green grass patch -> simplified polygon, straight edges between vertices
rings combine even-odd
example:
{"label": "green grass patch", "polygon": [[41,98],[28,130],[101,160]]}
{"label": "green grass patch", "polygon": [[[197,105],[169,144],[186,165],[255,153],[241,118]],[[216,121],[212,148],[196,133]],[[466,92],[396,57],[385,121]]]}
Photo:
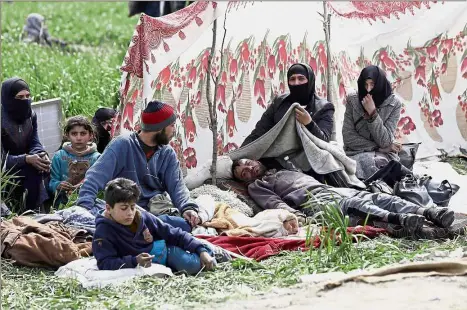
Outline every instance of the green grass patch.
{"label": "green grass patch", "polygon": [[[99,106],[115,106],[118,102],[118,90],[121,74],[119,70],[134,30],[138,17],[127,18],[127,2],[15,2],[2,4],[2,68],[1,77],[2,81],[9,77],[20,76],[29,83],[35,101],[58,97],[62,97],[64,112],[67,117],[79,114],[92,115]],[[46,17],[46,21],[50,34],[76,46],[77,52],[67,52],[59,49],[24,43],[20,40],[23,26],[27,15],[33,12],[40,13]]]}
{"label": "green grass patch", "polygon": [[197,277],[178,276],[167,279],[145,277],[132,280],[121,286],[111,288],[87,290],[72,280],[55,277],[51,271],[13,266],[2,260],[2,273],[5,283],[1,293],[2,305],[5,309],[150,309],[157,308],[164,304],[170,304],[182,307],[190,307],[202,304],[218,302],[267,291],[273,287],[283,287],[292,285],[298,282],[301,275],[317,272],[348,271],[360,268],[380,267],[385,265],[414,259],[419,254],[445,250],[449,251],[459,247],[467,246],[465,237],[440,243],[432,241],[420,242],[393,239],[383,236],[373,240],[361,243],[356,246],[355,263],[342,263],[338,260],[327,260],[325,264],[320,261],[318,251],[304,252],[286,252],[259,263],[253,262],[236,261],[219,265],[215,272],[202,273]]}

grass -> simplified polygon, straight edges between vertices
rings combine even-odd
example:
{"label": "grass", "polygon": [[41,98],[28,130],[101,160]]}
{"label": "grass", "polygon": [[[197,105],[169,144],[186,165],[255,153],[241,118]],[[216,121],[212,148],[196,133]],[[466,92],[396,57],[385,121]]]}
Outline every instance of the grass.
{"label": "grass", "polygon": [[[61,97],[63,101],[64,112],[67,117],[78,114],[93,115],[96,109],[101,106],[115,106],[118,102],[118,89],[121,74],[119,70],[138,19],[138,16],[127,18],[128,11],[126,2],[14,2],[12,3],[2,3],[1,17],[2,25],[2,68],[1,77],[2,81],[9,77],[19,76],[26,80],[30,86],[35,101],[57,97]],[[46,17],[46,23],[51,35],[78,47],[78,51],[72,52],[63,51],[58,48],[50,48],[37,45],[22,43],[20,39],[24,23],[28,14],[33,12],[39,13]]]}
{"label": "grass", "polygon": [[428,253],[443,250],[450,250],[467,245],[466,239],[458,239],[440,243],[434,242],[418,242],[392,239],[384,236],[371,241],[361,243],[356,246],[356,263],[328,261],[324,265],[318,259],[318,251],[304,252],[287,252],[259,263],[238,261],[220,265],[215,272],[203,273],[196,277],[179,276],[165,279],[147,277],[136,279],[116,288],[85,290],[72,280],[54,277],[51,271],[28,268],[18,268],[3,260],[2,265],[2,272],[5,282],[1,292],[2,306],[6,309],[126,309],[155,308],[167,303],[181,307],[191,307],[202,304],[220,302],[230,299],[266,291],[273,287],[289,286],[298,282],[300,275],[316,272],[347,271],[360,268],[379,267],[404,260],[413,260],[417,254]]}

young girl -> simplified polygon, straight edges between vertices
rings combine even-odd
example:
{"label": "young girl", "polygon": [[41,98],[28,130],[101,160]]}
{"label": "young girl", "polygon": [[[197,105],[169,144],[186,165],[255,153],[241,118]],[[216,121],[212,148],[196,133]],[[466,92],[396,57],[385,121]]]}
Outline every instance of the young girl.
{"label": "young girl", "polygon": [[66,204],[68,201],[68,195],[80,186],[86,172],[96,161],[99,158],[100,154],[97,150],[96,144],[92,142],[94,138],[94,128],[89,120],[83,116],[75,116],[68,119],[64,129],[64,136],[68,142],[63,143],[62,148],[56,152],[52,160],[51,177],[49,184],[50,191],[55,194],[54,207],[58,207],[61,204]]}

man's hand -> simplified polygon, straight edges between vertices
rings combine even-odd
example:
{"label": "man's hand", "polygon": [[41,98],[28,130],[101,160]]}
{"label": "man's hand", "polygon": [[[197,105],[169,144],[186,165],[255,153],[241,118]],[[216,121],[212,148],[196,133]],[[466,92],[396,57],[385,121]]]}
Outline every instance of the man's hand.
{"label": "man's hand", "polygon": [[206,252],[202,252],[200,255],[201,265],[203,267],[207,270],[210,271],[214,269],[215,265],[215,259]]}
{"label": "man's hand", "polygon": [[297,121],[306,126],[306,125],[310,124],[312,120],[311,116],[304,108],[300,106],[300,108],[295,108],[295,113]]}
{"label": "man's hand", "polygon": [[44,156],[46,158],[42,158],[37,154],[33,154],[35,155],[26,155],[26,159],[25,160],[27,164],[31,165],[35,168],[40,171],[49,172],[50,170],[50,160],[48,160],[48,157]]}
{"label": "man's hand", "polygon": [[363,99],[363,106],[368,115],[372,116],[375,113],[376,109],[375,104],[370,94],[367,94]]}
{"label": "man's hand", "polygon": [[138,264],[139,265],[146,268],[151,266],[152,264],[152,260],[154,257],[154,255],[151,255],[147,253],[142,253],[135,257]]}
{"label": "man's hand", "polygon": [[193,210],[187,210],[182,215],[184,219],[188,221],[192,228],[193,228],[200,224],[201,222],[201,220],[197,212]]}
{"label": "man's hand", "polygon": [[68,191],[72,191],[74,188],[74,186],[68,182],[64,181],[62,181],[57,187],[57,189],[68,192]]}

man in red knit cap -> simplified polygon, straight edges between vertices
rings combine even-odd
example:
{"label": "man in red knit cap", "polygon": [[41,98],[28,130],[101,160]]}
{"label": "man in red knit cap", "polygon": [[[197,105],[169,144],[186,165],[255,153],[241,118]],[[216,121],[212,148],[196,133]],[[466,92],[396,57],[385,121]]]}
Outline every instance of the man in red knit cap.
{"label": "man in red knit cap", "polygon": [[105,203],[96,201],[98,192],[104,189],[107,183],[116,178],[124,178],[129,179],[137,183],[141,189],[138,205],[148,211],[149,206],[152,202],[153,197],[159,197],[168,193],[173,205],[183,218],[165,215],[159,216],[161,220],[188,231],[199,224],[198,207],[189,197],[189,192],[184,182],[177,155],[169,143],[173,136],[176,117],[174,110],[171,106],[159,101],[150,101],[141,116],[141,131],[123,133],[112,140],[95,164],[87,171],[84,182],[79,193],[79,198],[76,204],[87,209],[95,215],[102,211]]}

